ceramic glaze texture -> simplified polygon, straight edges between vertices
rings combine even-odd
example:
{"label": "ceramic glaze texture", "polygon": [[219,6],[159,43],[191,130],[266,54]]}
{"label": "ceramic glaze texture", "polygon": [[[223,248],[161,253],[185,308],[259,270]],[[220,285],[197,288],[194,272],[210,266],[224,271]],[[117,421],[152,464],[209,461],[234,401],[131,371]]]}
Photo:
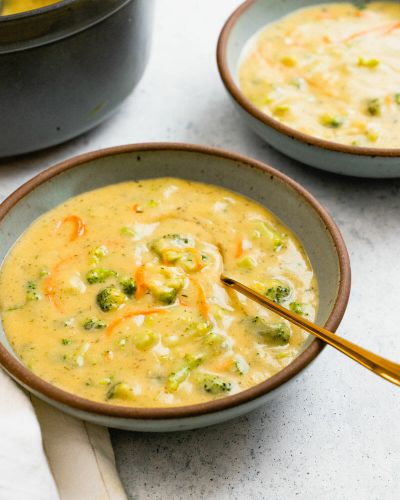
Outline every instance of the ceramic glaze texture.
{"label": "ceramic glaze texture", "polygon": [[[2,204],[0,234],[3,244],[0,257],[4,258],[8,248],[12,246],[20,235],[39,215],[71,197],[86,191],[113,183],[144,178],[168,176],[215,184],[240,193],[268,207],[283,223],[288,225],[301,241],[313,267],[319,285],[320,301],[317,322],[333,329],[337,328],[346,307],[350,284],[350,274],[347,253],[337,228],[314,200],[297,185],[277,172],[253,161],[216,150],[179,145],[141,145],[122,148],[91,155],[55,168],[28,186],[21,188],[22,199],[18,194]],[[135,430],[172,430],[210,425],[244,413],[259,406],[278,391],[286,388],[286,382],[292,378],[310,362],[321,351],[322,343],[316,340],[309,339],[304,350],[291,364],[276,375],[252,388],[222,399],[198,405],[173,408],[149,409],[131,408],[92,402],[75,397],[44,382],[33,375],[18,362],[3,333],[1,339],[0,357],[3,365],[10,374],[31,391],[67,411],[83,418],[112,426]]]}
{"label": "ceramic glaze texture", "polygon": [[[86,0],[65,1],[41,9],[12,16],[0,16],[0,103],[2,118],[0,125],[0,157],[4,157],[26,153],[61,143],[94,127],[107,118],[131,92],[141,77],[147,64],[150,48],[153,0],[105,0],[93,7],[93,2]],[[16,84],[15,75],[19,78]]]}
{"label": "ceramic glaze texture", "polygon": [[287,155],[309,165],[326,170],[346,175],[354,175],[362,177],[395,177],[400,176],[400,149],[396,148],[386,149],[349,146],[315,138],[297,131],[268,116],[253,105],[243,94],[239,89],[238,69],[240,64],[244,49],[249,40],[267,24],[276,21],[298,9],[332,2],[326,2],[307,0],[284,1],[270,0],[266,1],[258,0],[250,0],[242,5],[232,16],[226,24],[220,37],[217,56],[220,72],[224,82],[243,121],[249,126],[261,137],[273,146]]}

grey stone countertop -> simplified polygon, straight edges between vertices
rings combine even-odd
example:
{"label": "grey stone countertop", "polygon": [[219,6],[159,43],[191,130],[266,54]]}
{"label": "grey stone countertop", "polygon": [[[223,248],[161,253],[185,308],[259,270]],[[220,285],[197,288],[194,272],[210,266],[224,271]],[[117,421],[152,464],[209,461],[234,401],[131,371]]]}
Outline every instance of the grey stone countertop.
{"label": "grey stone countertop", "polygon": [[[290,394],[247,416],[213,428],[173,434],[146,434],[111,431],[120,474],[131,499],[278,499],[331,500],[342,499],[394,500],[400,496],[400,420],[399,389],[373,375],[328,346],[310,368],[298,377]],[[340,177],[319,171],[290,160],[271,148],[241,125],[220,81],[215,62],[215,49],[218,33],[230,12],[239,4],[239,0],[158,0],[154,41],[151,61],[144,77],[137,89],[109,121],[92,132],[59,147],[11,161],[0,162],[0,200],[40,170],[73,155],[104,147],[126,143],[154,141],[179,141],[206,144],[240,152],[270,164],[294,178],[314,194],[328,209],[340,227],[348,247],[352,264],[353,282],[350,304],[339,330],[339,334],[400,362],[400,325],[397,320],[400,307],[400,180],[382,181]]]}

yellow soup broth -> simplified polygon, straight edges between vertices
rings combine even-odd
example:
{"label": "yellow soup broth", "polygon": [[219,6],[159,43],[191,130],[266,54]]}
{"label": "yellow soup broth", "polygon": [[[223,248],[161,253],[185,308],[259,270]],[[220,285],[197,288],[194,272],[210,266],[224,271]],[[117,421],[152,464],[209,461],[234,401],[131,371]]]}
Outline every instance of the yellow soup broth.
{"label": "yellow soup broth", "polygon": [[0,15],[10,15],[37,9],[43,7],[57,3],[62,0],[4,0],[0,3],[3,7],[0,11]]}
{"label": "yellow soup broth", "polygon": [[240,87],[247,98],[257,107],[270,116],[299,131],[322,139],[355,146],[393,148],[400,147],[400,2],[370,2],[358,7],[350,3],[323,4],[296,11],[284,18],[267,26],[250,41],[244,52],[239,71]]}
{"label": "yellow soup broth", "polygon": [[306,337],[305,333],[252,301],[223,286],[220,280],[223,264],[227,273],[310,320],[314,319],[318,301],[317,284],[307,256],[296,237],[262,206],[242,196],[216,186],[168,178],[112,185],[79,195],[46,213],[34,222],[21,237],[5,260],[0,275],[0,307],[3,326],[11,345],[21,360],[37,375],[65,390],[92,400],[139,407],[177,406],[203,402],[239,392],[267,379],[290,363],[301,351]]}

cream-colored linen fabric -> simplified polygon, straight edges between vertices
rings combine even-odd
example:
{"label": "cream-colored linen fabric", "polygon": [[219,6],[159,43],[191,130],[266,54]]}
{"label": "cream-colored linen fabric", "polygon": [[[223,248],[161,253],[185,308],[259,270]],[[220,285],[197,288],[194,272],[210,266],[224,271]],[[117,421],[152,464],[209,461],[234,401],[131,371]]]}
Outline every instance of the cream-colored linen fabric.
{"label": "cream-colored linen fabric", "polygon": [[31,398],[0,370],[0,500],[126,500],[126,496],[116,470],[114,455],[109,436],[108,429],[87,423],[66,415],[35,398]]}

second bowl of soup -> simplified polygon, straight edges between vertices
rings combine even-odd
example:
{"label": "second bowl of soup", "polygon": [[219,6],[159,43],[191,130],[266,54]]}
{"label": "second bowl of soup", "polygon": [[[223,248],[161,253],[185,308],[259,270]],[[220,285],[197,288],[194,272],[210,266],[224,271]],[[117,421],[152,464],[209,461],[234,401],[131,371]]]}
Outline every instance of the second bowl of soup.
{"label": "second bowl of soup", "polygon": [[342,174],[370,177],[395,177],[400,175],[400,151],[398,137],[400,129],[400,81],[396,62],[400,54],[400,5],[396,2],[324,2],[305,0],[286,2],[251,0],[243,4],[230,18],[222,31],[218,48],[218,62],[222,78],[246,122],[262,137],[289,156],[314,166]]}

